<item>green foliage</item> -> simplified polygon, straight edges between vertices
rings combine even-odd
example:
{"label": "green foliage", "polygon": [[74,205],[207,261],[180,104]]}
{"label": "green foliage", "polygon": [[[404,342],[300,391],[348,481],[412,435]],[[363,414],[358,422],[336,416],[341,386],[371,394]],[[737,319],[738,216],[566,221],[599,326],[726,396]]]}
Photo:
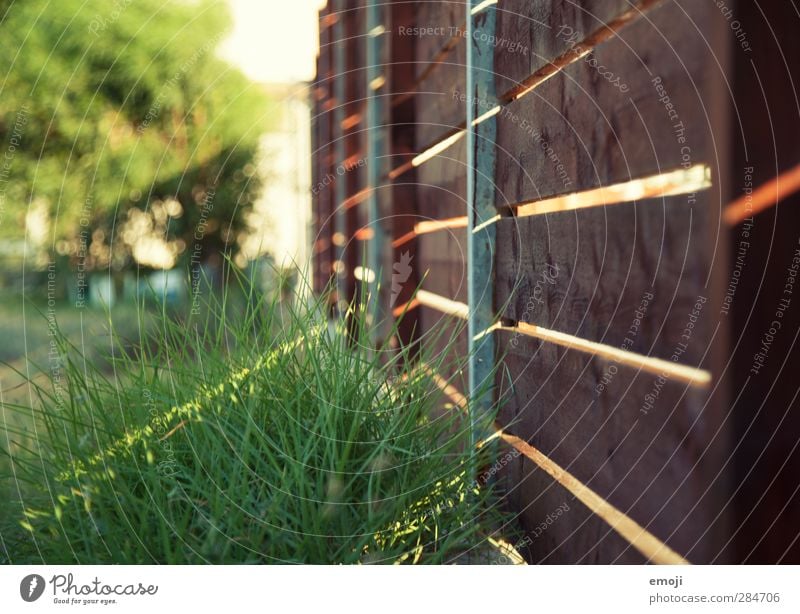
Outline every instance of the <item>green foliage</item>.
{"label": "green foliage", "polygon": [[64,363],[60,395],[53,385],[32,382],[42,403],[35,408],[6,406],[5,411],[35,412],[39,431],[36,449],[13,456],[14,480],[22,487],[22,501],[0,503],[0,536],[13,563],[276,563],[449,562],[485,543],[485,536],[502,523],[491,505],[491,491],[468,477],[485,452],[470,452],[466,422],[458,409],[448,409],[431,371],[445,372],[441,357],[422,356],[431,369],[414,367],[406,350],[372,350],[352,341],[368,335],[363,309],[352,309],[346,331],[324,322],[324,301],[294,308],[280,298],[258,298],[245,286],[248,307],[243,317],[227,318],[225,298],[189,321],[160,320],[156,337],[143,340],[137,352],[116,351],[116,377],[108,377],[62,340]]}
{"label": "green foliage", "polygon": [[[234,242],[260,186],[254,173],[259,138],[266,128],[267,101],[257,87],[214,55],[230,23],[220,3],[207,0],[192,3],[156,0],[89,0],[26,0],[0,4],[0,142],[6,151],[16,131],[21,142],[9,163],[8,182],[0,190],[8,218],[17,222],[0,224],[2,235],[19,235],[29,205],[44,206],[52,221],[52,237],[66,254],[77,255],[81,230],[90,235],[82,240],[111,246],[113,232],[123,229],[131,207],[149,212],[153,204],[174,199],[182,205],[167,221],[150,225],[184,251],[194,237],[208,193],[214,194],[213,203],[204,216],[205,232],[200,240],[205,252]],[[115,239],[114,266],[124,266],[129,260],[131,244]],[[89,248],[89,268],[109,265],[110,251]]]}

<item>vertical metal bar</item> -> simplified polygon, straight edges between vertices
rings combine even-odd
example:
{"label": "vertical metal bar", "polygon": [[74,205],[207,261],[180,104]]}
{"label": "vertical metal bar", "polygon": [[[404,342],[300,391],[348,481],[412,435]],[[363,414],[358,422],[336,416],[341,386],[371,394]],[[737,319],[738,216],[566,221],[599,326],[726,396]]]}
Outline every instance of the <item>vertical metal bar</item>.
{"label": "vertical metal bar", "polygon": [[[376,94],[382,73],[381,58],[381,46],[383,41],[382,10],[379,0],[367,0],[366,28],[367,62],[366,95],[367,113],[367,186],[369,190],[367,200],[368,226],[373,233],[367,244],[367,259],[366,266],[369,271],[365,277],[369,286],[368,315],[374,324],[379,321],[379,303],[378,296],[380,265],[383,240],[382,226],[379,219],[378,194],[378,185],[382,176],[382,150],[383,146],[382,109],[381,100]],[[377,332],[376,327],[370,327],[371,330]]]}
{"label": "vertical metal bar", "polygon": [[346,243],[346,213],[342,205],[345,201],[347,192],[346,179],[339,169],[346,157],[346,144],[342,127],[345,116],[346,90],[346,47],[347,42],[345,21],[348,17],[348,12],[344,11],[344,1],[338,0],[332,3],[337,17],[334,26],[333,35],[334,69],[332,77],[334,81],[333,88],[336,106],[333,116],[334,124],[332,134],[334,141],[333,172],[335,179],[334,202],[334,223],[335,265],[337,305],[341,314],[342,300],[349,300],[346,296],[346,281],[348,272],[344,270],[344,247]]}
{"label": "vertical metal bar", "polygon": [[490,43],[495,33],[495,8],[493,4],[475,0],[466,0],[467,58],[466,81],[467,101],[466,116],[467,136],[467,180],[468,230],[467,234],[468,268],[468,286],[469,384],[471,435],[473,444],[477,443],[490,427],[495,353],[493,335],[486,333],[494,321],[493,300],[493,265],[496,227],[491,221],[497,214],[494,202],[495,153],[496,121],[494,116],[481,120],[481,116],[497,105],[494,81],[494,48]]}

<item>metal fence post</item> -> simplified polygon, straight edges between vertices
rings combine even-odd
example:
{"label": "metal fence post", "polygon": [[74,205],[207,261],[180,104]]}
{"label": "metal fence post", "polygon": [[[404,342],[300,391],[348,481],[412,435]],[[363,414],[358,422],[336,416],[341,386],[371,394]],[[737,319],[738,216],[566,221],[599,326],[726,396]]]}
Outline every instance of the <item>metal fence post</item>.
{"label": "metal fence post", "polygon": [[333,139],[335,187],[334,194],[334,232],[332,237],[335,247],[334,271],[336,282],[337,313],[341,313],[342,301],[346,300],[346,277],[348,272],[344,270],[344,247],[347,241],[346,213],[343,206],[347,193],[346,179],[338,170],[346,156],[346,144],[342,127],[345,116],[346,88],[346,28],[345,24],[346,14],[342,1],[338,0],[333,5],[337,18],[334,24],[333,37],[334,70],[332,75],[335,104],[332,135]]}
{"label": "metal fence post", "polygon": [[[366,27],[367,76],[366,80],[367,166],[367,211],[368,227],[373,234],[367,242],[367,249],[365,282],[369,288],[368,305],[368,315],[374,324],[378,322],[380,317],[379,286],[383,240],[382,225],[379,220],[378,189],[382,177],[384,137],[382,100],[376,93],[383,86],[382,47],[385,30],[383,26],[383,10],[379,0],[367,0]],[[370,330],[377,331],[377,327],[371,325]]]}
{"label": "metal fence post", "polygon": [[469,386],[471,431],[473,444],[477,444],[491,425],[490,414],[493,404],[493,381],[495,352],[493,335],[487,331],[494,322],[493,300],[493,265],[496,229],[493,221],[497,214],[494,202],[495,152],[496,120],[491,111],[497,107],[494,79],[494,48],[491,43],[495,32],[495,8],[493,3],[480,0],[466,0],[467,65],[466,69],[467,185],[468,226],[467,239],[468,263],[468,286]]}

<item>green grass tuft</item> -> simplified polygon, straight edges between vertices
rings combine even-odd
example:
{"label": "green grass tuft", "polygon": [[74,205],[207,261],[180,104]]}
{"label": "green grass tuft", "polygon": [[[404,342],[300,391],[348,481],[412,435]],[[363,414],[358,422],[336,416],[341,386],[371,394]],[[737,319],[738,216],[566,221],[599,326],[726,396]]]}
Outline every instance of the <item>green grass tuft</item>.
{"label": "green grass tuft", "polygon": [[0,505],[0,534],[7,559],[14,563],[340,563],[449,562],[478,547],[499,523],[489,488],[477,488],[469,470],[483,461],[469,448],[469,434],[459,409],[442,410],[445,401],[428,371],[414,367],[420,359],[439,372],[456,372],[461,365],[443,365],[443,355],[411,357],[408,349],[368,348],[353,339],[366,339],[374,328],[362,309],[351,309],[346,326],[330,324],[324,316],[326,299],[295,307],[277,297],[264,298],[245,285],[245,307],[234,318],[225,297],[206,306],[201,316],[159,316],[155,326],[141,322],[142,336],[135,345],[115,337],[107,369],[86,358],[62,336],[58,337],[61,358],[60,381],[29,381],[38,399],[33,407],[5,403],[3,413],[27,416],[34,434],[32,442],[21,446],[24,433],[10,430],[0,446],[8,457],[7,489],[19,495]]}

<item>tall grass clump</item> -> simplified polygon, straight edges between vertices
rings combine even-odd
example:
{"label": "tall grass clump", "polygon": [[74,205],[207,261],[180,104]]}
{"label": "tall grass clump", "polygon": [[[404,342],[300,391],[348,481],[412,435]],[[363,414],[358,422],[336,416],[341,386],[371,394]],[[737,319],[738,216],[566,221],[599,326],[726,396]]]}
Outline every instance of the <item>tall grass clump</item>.
{"label": "tall grass clump", "polygon": [[207,303],[201,315],[161,316],[136,343],[116,338],[110,349],[112,370],[98,368],[63,337],[59,337],[60,381],[30,382],[36,401],[32,407],[4,405],[3,411],[29,416],[29,430],[10,429],[8,443],[29,437],[29,445],[10,447],[1,438],[10,468],[2,478],[14,481],[15,500],[0,504],[0,529],[7,558],[14,563],[446,563],[476,549],[497,524],[490,491],[470,478],[470,467],[482,462],[470,448],[466,423],[458,408],[442,409],[445,401],[432,373],[446,370],[443,355],[410,357],[408,348],[372,348],[363,342],[375,328],[362,306],[351,307],[344,325],[327,322],[324,298],[300,304],[276,297],[264,298],[245,285],[243,307],[236,316],[225,298]]}

